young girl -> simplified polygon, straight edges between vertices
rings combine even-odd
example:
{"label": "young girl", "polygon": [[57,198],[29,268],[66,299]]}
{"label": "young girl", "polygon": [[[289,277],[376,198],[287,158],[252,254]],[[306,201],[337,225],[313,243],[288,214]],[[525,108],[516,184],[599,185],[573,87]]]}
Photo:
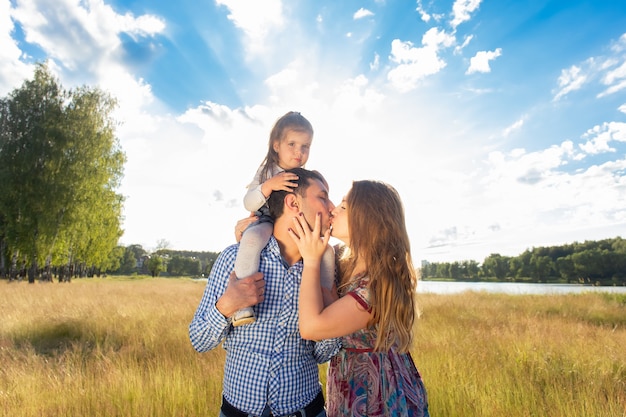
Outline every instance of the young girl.
{"label": "young girl", "polygon": [[299,302],[299,327],[302,338],[315,340],[342,337],[342,350],[330,360],[327,378],[327,413],[328,417],[347,416],[429,416],[426,391],[420,375],[409,354],[415,317],[415,303],[414,298],[417,279],[410,255],[410,247],[401,200],[396,190],[387,184],[371,181],[355,181],[347,196],[332,213],[332,235],[342,241],[345,245],[340,265],[340,298],[324,307],[319,280],[320,261],[331,232],[326,232],[323,238],[319,238],[320,226],[319,215],[312,232],[309,226],[294,218],[294,227],[290,234],[297,244],[304,261],[304,265]]}
{"label": "young girl", "polygon": [[[278,190],[291,191],[295,185],[292,181],[297,179],[297,175],[283,172],[288,169],[303,167],[308,159],[313,136],[313,129],[311,123],[298,112],[288,112],[277,120],[270,133],[268,151],[266,157],[256,173],[253,180],[248,186],[248,190],[244,198],[244,205],[246,209],[257,214],[259,220],[248,227],[241,236],[239,249],[234,268],[237,278],[244,278],[258,271],[261,250],[266,246],[273,231],[273,224],[266,202],[272,191]],[[324,266],[321,281],[326,288],[332,288],[334,284],[335,274],[334,250],[328,245],[324,255]],[[232,325],[239,326],[250,323],[255,321],[254,310],[250,307],[236,312],[232,319]]]}

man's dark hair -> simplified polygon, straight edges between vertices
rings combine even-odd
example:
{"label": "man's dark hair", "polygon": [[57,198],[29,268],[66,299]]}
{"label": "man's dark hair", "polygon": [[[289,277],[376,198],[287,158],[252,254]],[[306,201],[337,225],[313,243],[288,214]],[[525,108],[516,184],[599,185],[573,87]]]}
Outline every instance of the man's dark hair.
{"label": "man's dark hair", "polygon": [[273,191],[270,195],[267,201],[271,217],[275,220],[279,218],[283,214],[284,200],[287,194],[293,193],[303,197],[312,180],[318,180],[327,185],[325,178],[317,171],[312,171],[302,168],[295,168],[284,171],[287,172],[297,174],[298,178],[294,183],[298,186],[292,190],[294,191],[289,192],[281,190]]}

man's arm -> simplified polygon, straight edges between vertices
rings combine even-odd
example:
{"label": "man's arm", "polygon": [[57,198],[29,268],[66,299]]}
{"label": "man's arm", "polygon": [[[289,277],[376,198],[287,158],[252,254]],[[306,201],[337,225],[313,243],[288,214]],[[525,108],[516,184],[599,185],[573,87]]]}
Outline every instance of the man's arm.
{"label": "man's arm", "polygon": [[230,317],[236,310],[254,305],[262,301],[264,297],[264,282],[262,274],[258,273],[244,279],[239,280],[231,273],[237,251],[235,246],[231,246],[221,253],[213,267],[202,298],[189,327],[189,335],[192,346],[199,352],[203,352],[216,348],[227,335],[230,329]]}

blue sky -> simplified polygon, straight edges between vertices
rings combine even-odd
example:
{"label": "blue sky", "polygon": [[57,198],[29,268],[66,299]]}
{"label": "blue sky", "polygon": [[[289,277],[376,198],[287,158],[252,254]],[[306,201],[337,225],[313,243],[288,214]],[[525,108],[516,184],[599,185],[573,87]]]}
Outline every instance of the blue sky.
{"label": "blue sky", "polygon": [[96,85],[115,96],[120,103],[115,116],[121,123],[117,133],[128,160],[120,192],[125,196],[123,245],[138,243],[150,251],[161,241],[178,250],[218,251],[234,241],[233,229],[237,219],[247,216],[241,199],[265,152],[272,123],[288,110],[298,110],[314,124],[315,136],[307,168],[320,170],[331,183],[331,197],[338,202],[356,179],[379,179],[396,187],[403,198],[415,261],[482,260],[491,253],[514,256],[529,248],[626,235],[626,5],[621,1],[332,1],[226,0],[206,1],[0,0],[0,94],[5,95],[32,76],[34,62],[45,60],[64,86]]}

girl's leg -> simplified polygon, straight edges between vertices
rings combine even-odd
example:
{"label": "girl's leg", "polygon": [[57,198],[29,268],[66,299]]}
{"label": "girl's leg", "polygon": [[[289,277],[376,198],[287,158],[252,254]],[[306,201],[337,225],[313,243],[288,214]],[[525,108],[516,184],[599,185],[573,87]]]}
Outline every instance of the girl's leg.
{"label": "girl's leg", "polygon": [[[262,249],[266,246],[273,231],[273,224],[269,222],[263,222],[250,225],[244,232],[240,241],[239,248],[234,267],[235,275],[239,278],[246,278],[259,270],[260,256]],[[234,326],[238,326],[250,323],[256,320],[252,307],[247,307],[236,312],[233,316],[232,322]]]}

